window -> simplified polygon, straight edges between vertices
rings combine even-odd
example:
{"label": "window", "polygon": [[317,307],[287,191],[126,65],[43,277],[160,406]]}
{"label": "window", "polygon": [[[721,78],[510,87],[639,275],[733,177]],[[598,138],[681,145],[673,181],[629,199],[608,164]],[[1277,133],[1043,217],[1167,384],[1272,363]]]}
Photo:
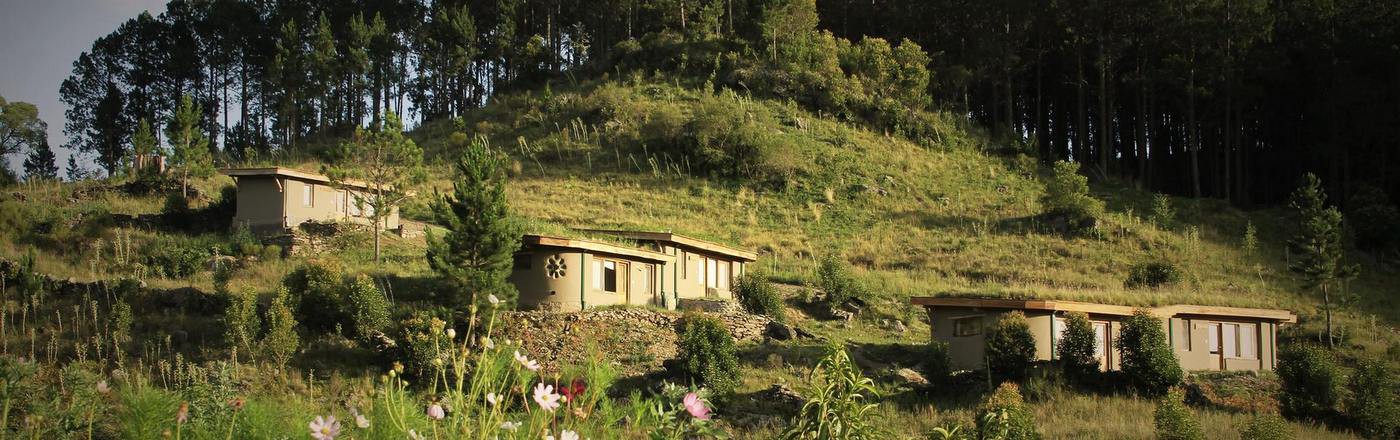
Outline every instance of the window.
{"label": "window", "polygon": [[954,336],[972,336],[981,334],[982,328],[982,316],[974,316],[972,317],[957,318],[953,320],[954,332]]}
{"label": "window", "polygon": [[1208,338],[1210,349],[1209,353],[1214,354],[1219,354],[1222,346],[1220,336],[1220,324],[1211,324],[1208,328]]}
{"label": "window", "polygon": [[1258,359],[1257,330],[1257,325],[1253,324],[1241,324],[1239,327],[1239,341],[1238,346],[1239,350],[1238,357],[1245,359]]}
{"label": "window", "polygon": [[314,206],[314,184],[304,183],[303,182],[302,189],[303,206],[308,207]]}
{"label": "window", "polygon": [[654,295],[656,292],[656,283],[655,272],[656,266],[653,264],[646,264],[642,269],[644,273],[644,279],[646,283],[646,287],[645,289],[646,293]]}
{"label": "window", "polygon": [[515,254],[513,257],[513,270],[518,271],[531,269],[532,265],[532,254]]}
{"label": "window", "polygon": [[335,211],[338,213],[345,211],[345,202],[344,191],[336,190],[334,194],[333,202]]}
{"label": "window", "polygon": [[1108,322],[1094,322],[1092,323],[1094,330],[1095,337],[1094,352],[1095,358],[1100,359],[1105,358],[1106,349],[1109,336]]}
{"label": "window", "polygon": [[619,265],[625,269],[625,264],[620,264],[615,261],[596,259],[593,262],[593,287],[607,292],[614,293],[618,292],[619,278]]}
{"label": "window", "polygon": [[592,287],[595,289],[601,289],[603,285],[602,281],[603,275],[602,260],[592,260]]}
{"label": "window", "polygon": [[679,265],[681,270],[681,277],[687,279],[689,278],[689,266],[688,257],[686,252],[680,249],[679,253],[680,257],[679,261]]}
{"label": "window", "polygon": [[705,286],[711,288],[717,288],[718,286],[717,267],[718,265],[716,260],[709,258],[704,258],[706,279]]}
{"label": "window", "polygon": [[362,210],[363,200],[353,193],[346,193],[350,196],[347,205],[348,212],[350,216],[358,217],[362,215]]}
{"label": "window", "polygon": [[[1192,351],[1191,332],[1192,323],[1190,319],[1180,319],[1180,330],[1175,332],[1176,339],[1176,345],[1187,351]],[[1172,325],[1176,325],[1174,322]]]}
{"label": "window", "polygon": [[1238,344],[1238,332],[1239,326],[1236,324],[1222,324],[1221,328],[1222,346],[1225,357],[1235,358],[1239,357]]}
{"label": "window", "polygon": [[729,288],[729,279],[728,274],[729,262],[721,262],[718,266],[718,288],[726,290]]}

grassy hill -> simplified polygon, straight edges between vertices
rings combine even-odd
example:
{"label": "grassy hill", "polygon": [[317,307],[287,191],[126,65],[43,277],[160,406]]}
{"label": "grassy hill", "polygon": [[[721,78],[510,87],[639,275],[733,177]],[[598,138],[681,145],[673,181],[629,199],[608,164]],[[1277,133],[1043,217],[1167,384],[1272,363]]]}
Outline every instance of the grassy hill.
{"label": "grassy hill", "polygon": [[[1181,303],[1291,309],[1303,318],[1295,338],[1317,337],[1319,300],[1300,288],[1285,266],[1286,212],[1277,208],[1243,212],[1217,200],[1170,199],[1176,218],[1150,222],[1153,194],[1113,182],[1096,183],[1092,191],[1110,208],[1093,235],[1059,233],[1040,216],[1044,167],[1019,152],[1018,144],[994,140],[948,115],[934,115],[938,137],[919,142],[804,110],[795,104],[703,90],[634,77],[624,81],[600,81],[501,96],[460,122],[441,121],[420,127],[410,134],[428,153],[432,179],[403,210],[405,217],[428,221],[427,195],[451,188],[450,163],[464,138],[454,132],[483,136],[511,159],[508,193],[513,212],[535,232],[570,234],[575,226],[669,230],[759,250],[759,266],[774,280],[794,285],[810,281],[819,258],[834,253],[850,263],[872,293],[871,308],[853,324],[820,321],[792,309],[796,322],[821,336],[871,348],[871,353],[894,353],[880,362],[911,367],[921,362],[918,346],[928,341],[922,311],[908,306],[910,295],[962,295],[1066,299],[1144,306]],[[138,275],[156,288],[213,291],[213,275],[200,267],[182,274],[158,273],[182,257],[160,254],[162,249],[230,247],[226,231],[172,228],[123,220],[161,212],[163,195],[130,195],[112,181],[16,187],[0,206],[0,257],[17,260],[34,251],[40,271],[61,278],[96,280]],[[1049,392],[1035,401],[1036,412],[1051,437],[1135,438],[1151,436],[1150,402],[1128,397]],[[1399,314],[1393,290],[1400,282],[1393,267],[1353,251],[1350,258],[1362,265],[1361,276],[1350,283],[1340,322],[1348,352],[1394,352]],[[386,238],[385,264],[375,264],[363,236],[351,236],[332,256],[350,269],[379,275],[393,291],[409,291],[395,281],[428,276],[421,239]],[[901,435],[920,436],[949,419],[969,419],[976,396],[932,398],[881,385],[890,394],[879,411]],[[800,383],[820,346],[796,343],[742,348],[746,376],[739,395],[754,397],[773,383]],[[265,259],[234,273],[229,288],[269,291],[304,258]],[[1147,262],[1168,262],[1183,273],[1180,282],[1155,288],[1124,287],[1131,267]],[[1206,429],[1227,439],[1247,416],[1240,408],[1205,410]],[[261,160],[313,170],[321,167],[312,147],[295,155]],[[203,194],[216,195],[230,180],[217,176],[195,184]],[[1258,229],[1258,248],[1248,253],[1241,243],[1248,223]],[[897,319],[910,326],[904,333],[890,330],[880,322]],[[735,408],[762,413],[762,401],[734,403]],[[1299,427],[1305,439],[1325,435],[1312,427]],[[745,427],[768,433],[776,428],[759,423]],[[185,327],[215,326],[214,322],[184,322]]]}

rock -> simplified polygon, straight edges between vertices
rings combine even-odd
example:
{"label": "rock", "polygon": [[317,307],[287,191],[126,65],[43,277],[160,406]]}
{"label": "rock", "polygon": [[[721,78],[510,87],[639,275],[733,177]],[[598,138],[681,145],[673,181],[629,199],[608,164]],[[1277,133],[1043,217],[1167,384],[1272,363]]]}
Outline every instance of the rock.
{"label": "rock", "polygon": [[900,385],[916,387],[924,387],[929,385],[928,381],[921,373],[909,368],[899,368],[893,372],[896,382]]}
{"label": "rock", "polygon": [[796,337],[796,333],[792,327],[777,321],[770,321],[767,326],[765,334],[777,340],[790,340]]}
{"label": "rock", "polygon": [[805,403],[805,398],[785,384],[779,383],[775,383],[765,390],[759,393],[759,401],[766,402],[776,405],[784,405],[797,406]]}
{"label": "rock", "polygon": [[851,312],[844,310],[835,310],[831,312],[834,319],[845,321],[849,321],[854,318],[855,314]]}
{"label": "rock", "polygon": [[801,338],[808,339],[816,338],[816,336],[808,331],[799,327],[794,326],[793,328],[797,337]]}
{"label": "rock", "polygon": [[379,331],[375,331],[370,334],[369,338],[372,343],[374,349],[379,352],[383,352],[391,350],[397,347],[396,341]]}
{"label": "rock", "polygon": [[903,322],[899,320],[893,320],[890,326],[891,331],[902,334],[906,332],[907,328]]}

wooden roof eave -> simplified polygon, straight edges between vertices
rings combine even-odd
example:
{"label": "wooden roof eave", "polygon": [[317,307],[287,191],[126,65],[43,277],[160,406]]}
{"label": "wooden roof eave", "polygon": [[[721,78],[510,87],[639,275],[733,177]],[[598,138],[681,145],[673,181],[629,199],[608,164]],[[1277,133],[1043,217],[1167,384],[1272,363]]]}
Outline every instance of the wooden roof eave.
{"label": "wooden roof eave", "polygon": [[581,231],[612,235],[637,240],[657,241],[668,242],[678,245],[706,252],[710,252],[743,260],[747,262],[757,261],[757,253],[755,252],[669,232],[634,231],[599,229],[578,229]]}
{"label": "wooden roof eave", "polygon": [[931,307],[958,307],[1075,312],[1081,312],[1093,315],[1131,316],[1136,310],[1141,309],[1162,317],[1169,317],[1183,315],[1230,318],[1241,318],[1292,323],[1296,322],[1297,316],[1287,310],[1191,305],[1172,305],[1157,307],[1137,307],[1069,301],[1051,300],[1023,300],[991,298],[939,297],[913,297],[910,304]]}
{"label": "wooden roof eave", "polygon": [[668,263],[674,261],[674,257],[661,253],[638,249],[633,249],[595,241],[535,235],[526,235],[522,240],[523,244],[582,250],[598,253],[607,254],[659,263]]}

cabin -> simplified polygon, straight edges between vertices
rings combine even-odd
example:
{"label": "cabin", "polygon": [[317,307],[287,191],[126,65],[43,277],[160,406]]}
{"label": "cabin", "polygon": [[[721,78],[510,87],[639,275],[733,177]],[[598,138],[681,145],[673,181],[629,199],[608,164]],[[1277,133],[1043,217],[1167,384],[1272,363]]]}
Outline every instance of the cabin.
{"label": "cabin", "polygon": [[[1047,361],[1057,359],[1055,350],[1065,328],[1064,315],[1071,312],[1082,312],[1088,315],[1095,332],[1095,353],[1102,371],[1115,371],[1121,367],[1120,353],[1113,345],[1122,329],[1122,322],[1139,308],[1069,301],[993,299],[950,297],[913,297],[910,302],[927,310],[933,340],[947,343],[950,362],[954,369],[979,369],[984,367],[986,341],[983,331],[1007,312],[1020,311],[1026,316],[1036,343],[1036,360]],[[1277,363],[1277,334],[1280,326],[1296,323],[1296,316],[1287,310],[1188,305],[1171,305],[1145,309],[1163,320],[1169,342],[1184,371],[1250,371],[1273,370]]]}
{"label": "cabin", "polygon": [[[309,221],[332,222],[344,221],[369,225],[373,222],[373,207],[356,201],[372,198],[372,188],[363,182],[348,180],[333,186],[328,176],[282,167],[221,169],[220,173],[235,178],[237,190],[237,207],[233,221],[235,225],[245,225],[256,232],[279,232]],[[394,209],[383,220],[383,228],[387,230],[400,228],[398,209]]]}
{"label": "cabin", "polygon": [[681,302],[691,299],[732,300],[732,283],[757,256],[752,252],[671,233],[589,230],[593,234],[613,236],[638,245],[633,246],[595,240],[537,235],[524,235],[521,250],[514,255],[513,269],[509,279],[519,291],[519,307],[528,310],[575,311],[597,306],[618,305],[654,306],[674,310]]}

